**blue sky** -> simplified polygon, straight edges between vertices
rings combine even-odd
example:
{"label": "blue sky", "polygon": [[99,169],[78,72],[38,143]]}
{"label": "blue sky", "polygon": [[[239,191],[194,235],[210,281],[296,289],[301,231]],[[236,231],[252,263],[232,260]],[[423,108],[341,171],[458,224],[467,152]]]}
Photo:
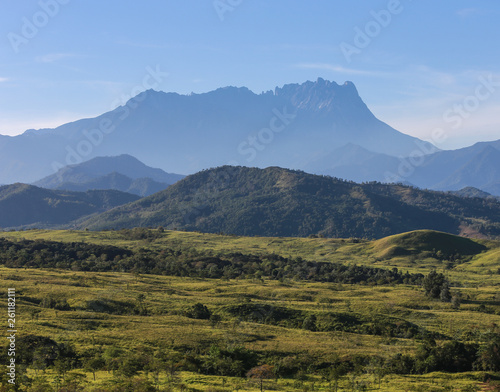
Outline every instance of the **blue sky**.
{"label": "blue sky", "polygon": [[[430,140],[436,127],[444,130],[445,138],[435,144],[442,148],[458,148],[482,140],[500,140],[500,76],[500,47],[497,42],[500,35],[500,2],[493,0],[474,1],[451,0],[436,1],[426,0],[345,1],[319,0],[155,0],[141,2],[125,0],[46,0],[34,1],[0,0],[0,134],[14,135],[30,128],[54,127],[79,118],[96,116],[115,107],[130,95],[144,88],[143,80],[153,68],[162,72],[154,87],[159,90],[183,93],[204,92],[226,85],[245,86],[258,93],[289,83],[299,83],[321,77],[341,83],[349,79],[355,83],[361,96],[376,116],[402,132]],[[489,79],[489,88],[477,91]]]}

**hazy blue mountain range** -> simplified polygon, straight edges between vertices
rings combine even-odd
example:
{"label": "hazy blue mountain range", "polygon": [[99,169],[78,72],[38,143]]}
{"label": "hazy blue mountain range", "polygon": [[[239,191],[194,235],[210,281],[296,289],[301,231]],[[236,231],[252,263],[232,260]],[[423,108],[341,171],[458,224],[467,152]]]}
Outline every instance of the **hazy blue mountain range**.
{"label": "hazy blue mountain range", "polygon": [[81,182],[63,182],[56,187],[50,188],[52,189],[76,191],[84,192],[88,190],[101,190],[112,189],[134,194],[142,197],[147,196],[167,188],[170,184],[156,182],[149,178],[142,178],[134,180],[126,176],[116,172],[115,172],[102,176],[95,179]]}
{"label": "hazy blue mountain range", "polygon": [[95,229],[110,229],[163,226],[170,229],[196,230],[215,233],[222,232],[240,235],[287,236],[306,236],[314,234],[336,237],[355,237],[378,238],[393,234],[420,229],[430,229],[468,236],[500,237],[500,202],[493,199],[459,197],[446,192],[427,191],[402,185],[374,183],[358,184],[326,176],[315,175],[274,167],[265,169],[225,166],[191,175],[162,191],[134,202],[118,207],[79,223],[76,227]]}
{"label": "hazy blue mountain range", "polygon": [[391,155],[407,154],[422,145],[430,150],[431,146],[397,131],[376,118],[361,99],[354,85],[350,81],[342,85],[320,79],[302,84],[290,84],[257,95],[246,88],[227,87],[201,94],[182,95],[149,90],[133,98],[125,105],[95,118],[85,119],[66,124],[54,129],[30,130],[19,136],[0,136],[0,183],[32,182],[55,173],[64,166],[81,163],[95,157],[129,154],[150,165],[178,173],[193,173],[206,168],[228,164],[264,167],[275,165],[303,170],[310,162],[332,153],[336,149],[348,143],[354,143],[375,152]]}
{"label": "hazy blue mountain range", "polygon": [[440,151],[430,154],[413,164],[409,160],[370,151],[358,145],[349,144],[338,149],[321,159],[311,163],[306,167],[306,171],[335,176],[361,182],[366,181],[399,182],[411,184],[423,188],[438,190],[449,190],[456,191],[466,187],[474,187],[495,195],[500,195],[500,140],[493,142],[482,142],[466,148],[447,151]]}
{"label": "hazy blue mountain range", "polygon": [[0,228],[4,229],[17,228],[42,227],[47,228],[58,227],[86,216],[107,210],[114,207],[137,200],[138,196],[114,190],[99,190],[84,192],[74,192],[50,190],[37,187],[30,185],[17,183],[0,187]]}
{"label": "hazy blue mountain range", "polygon": [[164,189],[171,184],[185,177],[182,175],[167,173],[160,169],[150,168],[132,156],[123,154],[115,157],[97,157],[83,163],[64,167],[54,174],[35,182],[34,185],[41,187],[52,189],[59,189],[77,191],[85,191],[95,189],[113,189],[135,194],[141,196],[147,196]]}

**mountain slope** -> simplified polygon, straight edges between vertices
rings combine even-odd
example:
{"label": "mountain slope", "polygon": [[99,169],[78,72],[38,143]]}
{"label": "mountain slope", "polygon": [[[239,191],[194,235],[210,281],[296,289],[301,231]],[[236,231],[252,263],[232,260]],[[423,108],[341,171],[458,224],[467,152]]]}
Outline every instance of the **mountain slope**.
{"label": "mountain slope", "polygon": [[172,184],[185,177],[183,175],[168,173],[160,169],[149,167],[134,157],[126,154],[117,156],[101,157],[97,157],[79,164],[66,166],[55,173],[40,180],[36,181],[33,185],[51,189],[60,189],[63,183],[83,184],[114,173],[118,173],[133,180],[143,178],[149,178],[157,183],[168,184]]}
{"label": "mountain slope", "polygon": [[149,90],[133,98],[125,105],[98,117],[65,124],[55,129],[31,130],[14,137],[0,137],[0,182],[32,182],[65,166],[79,163],[97,156],[130,154],[155,167],[162,167],[180,173],[192,173],[206,168],[229,164],[249,165],[263,167],[274,165],[302,170],[311,160],[329,153],[347,143],[352,142],[374,151],[391,155],[408,154],[422,141],[397,131],[376,118],[366,106],[352,83],[346,81],[343,85],[319,79],[301,84],[291,84],[260,94],[255,94],[246,88],[226,87],[202,94],[180,95]]}
{"label": "mountain slope", "polygon": [[460,166],[446,178],[442,181],[434,185],[433,188],[438,189],[442,189],[459,190],[465,186],[463,185],[481,188],[485,185],[496,181],[500,181],[500,151],[491,146],[486,146],[478,153],[473,156],[462,165]]}
{"label": "mountain slope", "polygon": [[393,156],[373,152],[358,145],[350,143],[316,160],[309,163],[306,168],[306,171],[311,173],[329,175],[358,182],[371,181],[385,181],[385,172],[389,169],[397,168],[401,160]]}
{"label": "mountain slope", "polygon": [[0,227],[4,229],[26,227],[47,227],[64,225],[70,222],[95,213],[102,212],[117,206],[137,200],[138,196],[113,190],[103,191],[69,192],[49,190],[25,184],[18,183],[0,187]]}
{"label": "mountain slope", "polygon": [[436,152],[417,159],[412,162],[408,159],[404,159],[377,153],[352,144],[344,146],[308,165],[307,170],[319,174],[325,174],[357,181],[407,182],[419,187],[428,189],[457,191],[467,187],[474,187],[495,195],[500,196],[500,141],[479,143],[463,149]]}
{"label": "mountain slope", "polygon": [[119,207],[83,222],[79,227],[93,229],[120,228],[140,226],[156,226],[208,232],[223,232],[240,235],[289,236],[306,236],[319,233],[327,236],[380,238],[392,234],[419,229],[432,229],[456,234],[465,233],[494,237],[500,235],[500,202],[483,199],[466,199],[443,193],[424,191],[404,186],[373,183],[361,185],[332,178],[272,167],[264,169],[225,166],[191,175],[163,191],[133,203]]}
{"label": "mountain slope", "polygon": [[116,172],[115,172],[89,180],[78,182],[64,182],[52,188],[52,189],[84,192],[90,190],[104,190],[111,189],[134,194],[142,197],[147,196],[165,189],[169,186],[169,184],[157,182],[149,178],[140,178],[134,180],[126,176]]}
{"label": "mountain slope", "polygon": [[489,193],[473,187],[466,187],[462,189],[457,191],[450,191],[450,193],[461,197],[468,197],[487,198],[495,198],[495,196],[493,196]]}

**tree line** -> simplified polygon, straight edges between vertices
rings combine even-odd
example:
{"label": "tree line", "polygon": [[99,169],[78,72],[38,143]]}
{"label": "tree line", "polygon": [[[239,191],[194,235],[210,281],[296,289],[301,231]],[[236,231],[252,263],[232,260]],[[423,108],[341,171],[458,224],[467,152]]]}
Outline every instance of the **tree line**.
{"label": "tree line", "polygon": [[126,272],[199,278],[226,279],[248,278],[280,280],[302,280],[348,284],[362,284],[379,285],[398,284],[421,285],[424,275],[400,271],[396,268],[386,269],[329,262],[320,262],[279,256],[275,254],[257,255],[234,253],[222,256],[213,256],[194,251],[187,252],[166,247],[159,249],[138,248],[133,250],[116,246],[92,244],[80,242],[60,242],[44,240],[22,240],[17,242],[0,238],[0,264],[10,268],[57,268],[78,271],[105,272]]}

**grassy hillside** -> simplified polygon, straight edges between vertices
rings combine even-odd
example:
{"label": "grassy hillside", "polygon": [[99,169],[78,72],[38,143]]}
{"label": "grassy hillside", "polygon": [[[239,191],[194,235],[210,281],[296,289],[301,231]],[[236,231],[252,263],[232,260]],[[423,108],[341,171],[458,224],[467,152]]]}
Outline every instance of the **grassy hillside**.
{"label": "grassy hillside", "polygon": [[474,240],[427,230],[404,233],[374,241],[370,241],[352,238],[347,239],[271,237],[250,237],[179,231],[163,231],[137,228],[132,230],[106,231],[99,232],[87,231],[69,231],[33,230],[1,233],[4,237],[14,239],[46,240],[68,242],[83,242],[92,244],[122,247],[131,250],[145,248],[160,252],[166,248],[187,253],[201,254],[211,256],[227,256],[236,253],[260,256],[274,254],[293,259],[299,258],[320,262],[332,262],[361,265],[380,268],[400,268],[413,273],[419,273],[434,268],[444,270],[451,276],[465,270],[475,273],[461,276],[459,279],[475,283],[490,279],[497,271],[498,256],[500,249],[500,241],[484,240]]}
{"label": "grassy hillside", "polygon": [[[264,390],[284,391],[325,391],[340,390],[423,391],[474,391],[487,386],[486,381],[498,377],[500,357],[489,363],[486,354],[500,343],[500,303],[498,294],[500,259],[500,241],[473,240],[433,231],[409,232],[374,241],[351,239],[244,237],[138,228],[131,230],[97,232],[35,230],[0,233],[0,284],[4,293],[8,287],[16,288],[20,357],[19,380],[28,390],[145,391],[259,391],[259,381],[246,377],[249,369],[265,365],[272,367],[272,377],[263,381]],[[453,301],[444,301],[427,296],[421,281],[409,278],[428,275],[435,268],[450,281]],[[329,282],[316,263],[333,266],[344,265]],[[369,271],[387,271],[371,280]]]}
{"label": "grassy hillside", "polygon": [[83,222],[81,228],[99,229],[164,226],[170,228],[216,233],[221,232],[239,235],[298,236],[320,234],[329,237],[346,238],[350,237],[379,238],[398,233],[420,229],[431,229],[457,234],[491,237],[500,236],[500,203],[495,200],[464,198],[445,193],[425,191],[399,185],[387,185],[375,183],[360,184],[273,167],[265,169],[226,166],[204,171],[188,177],[165,190],[133,203],[112,210]]}
{"label": "grassy hillside", "polygon": [[444,260],[454,260],[454,258],[461,258],[465,256],[472,256],[477,255],[488,249],[486,246],[473,240],[448,234],[425,230],[423,231],[417,231],[391,236],[374,242],[373,248],[376,252],[376,255],[381,258],[390,258],[394,256],[411,255],[427,255]]}
{"label": "grassy hillside", "polygon": [[[49,337],[56,342],[70,345],[80,360],[75,370],[64,372],[49,362],[32,366],[29,374],[33,385],[54,384],[58,374],[61,383],[70,383],[74,374],[83,374],[89,389],[99,386],[110,390],[132,378],[135,372],[119,365],[140,359],[151,365],[148,372],[139,371],[134,379],[147,381],[163,390],[206,391],[259,390],[247,378],[226,374],[204,374],[203,366],[209,366],[212,347],[231,353],[235,347],[243,347],[254,359],[249,366],[267,363],[282,369],[281,377],[265,381],[266,388],[283,391],[330,390],[331,382],[323,376],[333,363],[374,363],[361,372],[350,371],[338,380],[341,390],[350,390],[353,381],[378,391],[377,361],[397,361],[398,355],[415,355],[421,344],[420,340],[405,337],[398,332],[397,326],[405,322],[427,331],[452,336],[482,335],[489,331],[492,324],[500,322],[500,316],[480,312],[476,303],[464,304],[458,312],[449,305],[427,299],[418,288],[402,286],[394,287],[332,286],[302,282],[252,281],[228,281],[180,278],[114,273],[91,273],[37,270],[31,271],[0,269],[2,290],[14,286],[20,295],[18,330],[32,335]],[[477,385],[486,377],[483,372],[469,373],[456,374],[436,373],[419,375],[389,374],[381,378],[381,391],[395,391],[452,386],[459,391],[467,391],[467,385]],[[462,289],[464,296],[471,295],[494,312],[499,310],[492,298],[496,292],[491,287],[478,290]],[[265,306],[306,315],[296,321],[268,319]],[[185,313],[201,302],[216,316],[208,320],[188,318]],[[331,330],[315,331],[303,328],[307,315],[314,315],[318,323],[334,323]],[[104,368],[96,371],[96,382],[86,365],[96,355],[106,360],[109,372]],[[236,310],[244,307],[261,310],[256,317]],[[382,330],[394,332],[368,333],[375,323],[379,323]],[[154,370],[155,360],[161,363],[160,369]],[[115,368],[113,357],[118,361]]]}

